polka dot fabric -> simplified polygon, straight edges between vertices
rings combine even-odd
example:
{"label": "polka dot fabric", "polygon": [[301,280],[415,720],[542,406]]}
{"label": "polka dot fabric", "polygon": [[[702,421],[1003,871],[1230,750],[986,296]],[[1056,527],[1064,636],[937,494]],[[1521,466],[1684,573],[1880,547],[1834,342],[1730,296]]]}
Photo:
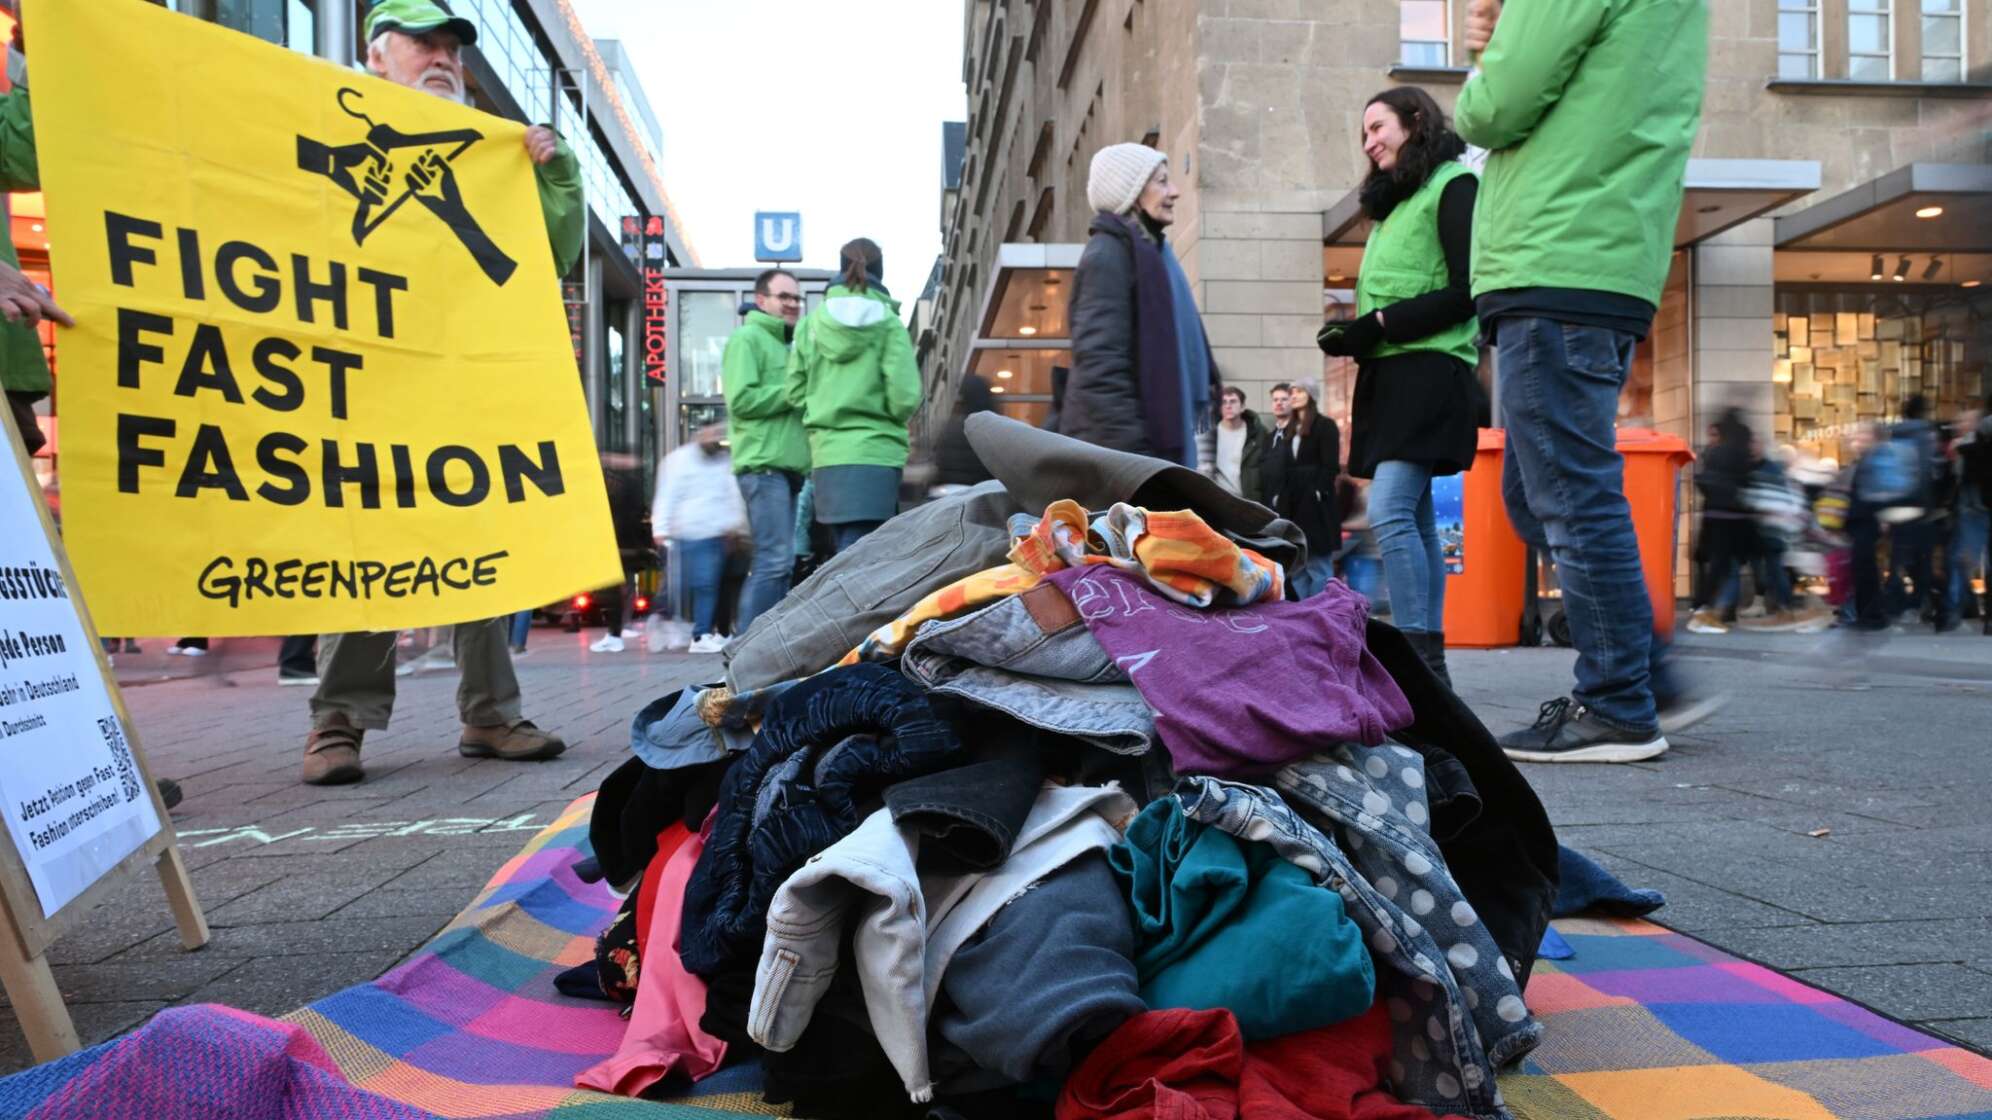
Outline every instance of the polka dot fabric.
{"label": "polka dot fabric", "polygon": [[1406,941],[1417,954],[1441,962],[1460,991],[1475,1032],[1496,1067],[1504,1065],[1536,1046],[1541,1028],[1528,1013],[1511,966],[1454,881],[1427,827],[1429,819],[1422,755],[1395,743],[1374,747],[1346,744],[1310,760],[1289,766],[1276,775],[1275,784],[1305,817],[1330,829],[1360,876],[1373,884],[1397,910],[1394,936]]}
{"label": "polka dot fabric", "polygon": [[[1401,780],[1406,767],[1422,774],[1422,760],[1384,748],[1345,747],[1280,772],[1282,787],[1289,777],[1312,792],[1314,782],[1329,783],[1334,793],[1289,794],[1311,808],[1319,797],[1367,824],[1346,830],[1337,827],[1333,840],[1269,788],[1205,777],[1183,778],[1175,789],[1186,815],[1246,839],[1262,841],[1338,893],[1373,951],[1378,995],[1388,1011],[1395,1057],[1389,1069],[1390,1087],[1401,1100],[1439,1113],[1491,1117],[1507,1116],[1494,1077],[1496,1063],[1522,1055],[1540,1039],[1540,1028],[1527,1014],[1510,1024],[1496,1010],[1504,997],[1522,1002],[1505,962],[1448,875],[1429,837],[1409,823],[1408,804],[1424,805],[1422,789]],[[1449,955],[1451,945],[1472,944],[1475,956],[1465,984]],[[1482,1037],[1497,1037],[1501,1048],[1491,1054]],[[1479,1020],[1502,1026],[1497,1034]]]}

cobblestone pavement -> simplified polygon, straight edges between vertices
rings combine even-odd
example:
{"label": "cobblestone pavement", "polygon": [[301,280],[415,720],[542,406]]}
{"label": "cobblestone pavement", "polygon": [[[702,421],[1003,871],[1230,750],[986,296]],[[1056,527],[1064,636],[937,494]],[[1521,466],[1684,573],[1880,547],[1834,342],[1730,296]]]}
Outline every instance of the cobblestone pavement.
{"label": "cobblestone pavement", "polygon": [[[365,783],[326,790],[296,783],[310,689],[276,685],[273,641],[222,642],[199,663],[164,655],[170,639],[144,639],[141,654],[118,656],[118,673],[155,773],[180,779],[187,799],[173,815],[214,937],[203,951],[182,952],[156,878],[139,874],[49,954],[85,1041],[108,1039],[169,1005],[210,1000],[274,1015],[385,971],[436,933],[524,841],[626,757],[628,719],[646,700],[719,672],[716,656],[587,653],[588,635],[538,629],[519,668],[528,716],[568,738],[570,751],[549,763],[464,760],[455,753],[455,672],[445,669],[403,678],[392,730],[367,736]],[[1992,1047],[1992,828],[1982,803],[1992,786],[1992,640],[1973,635],[1899,638],[1868,660],[1865,680],[1804,660],[1821,638],[1732,634],[1683,642],[1686,667],[1736,694],[1728,707],[1656,762],[1633,766],[1528,768],[1565,841],[1591,853],[1633,884],[1666,891],[1665,923],[1981,1049]],[[1462,692],[1496,731],[1533,717],[1535,703],[1568,685],[1569,651],[1454,652],[1454,673]],[[11,1021],[0,1032],[0,1070],[19,1070],[31,1060]]]}

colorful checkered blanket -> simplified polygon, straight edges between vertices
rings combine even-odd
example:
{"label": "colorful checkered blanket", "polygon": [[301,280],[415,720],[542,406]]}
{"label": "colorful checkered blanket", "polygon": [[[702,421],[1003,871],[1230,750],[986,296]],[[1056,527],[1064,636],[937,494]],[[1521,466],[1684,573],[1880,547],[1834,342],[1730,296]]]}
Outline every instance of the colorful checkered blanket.
{"label": "colorful checkered blanket", "polygon": [[[587,852],[586,823],[593,798],[583,798],[504,866],[472,905],[426,948],[376,981],[345,990],[276,1021],[209,1005],[170,1010],[124,1037],[0,1081],[0,1116],[53,1120],[305,1120],[333,1116],[362,1120],[581,1120],[666,1120],[778,1113],[760,1102],[753,1065],[723,1070],[671,1103],[633,1101],[571,1089],[575,1075],[613,1052],[624,1023],[612,1006],[565,998],[552,987],[555,974],[592,957],[592,938],[619,905],[614,894],[576,879],[571,868]],[[1518,1120],[1684,1120],[1725,1116],[1795,1120],[1955,1120],[1992,1116],[1992,1061],[1905,1027],[1842,999],[1648,922],[1569,919],[1556,923],[1576,955],[1538,964],[1526,996],[1547,1029],[1544,1045],[1499,1083]]]}

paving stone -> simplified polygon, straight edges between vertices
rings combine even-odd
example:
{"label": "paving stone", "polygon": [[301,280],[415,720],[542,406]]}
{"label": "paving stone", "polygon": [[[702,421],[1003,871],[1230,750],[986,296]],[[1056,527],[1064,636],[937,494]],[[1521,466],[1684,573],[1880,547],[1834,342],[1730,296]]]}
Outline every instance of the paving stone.
{"label": "paving stone", "polygon": [[1974,937],[1983,937],[1986,927],[1981,919],[1943,921],[1908,921],[1843,924],[1813,924],[1767,928],[1721,928],[1696,931],[1698,935],[1754,960],[1781,969],[1936,963],[1964,963],[1963,954]]}
{"label": "paving stone", "polygon": [[[74,1003],[69,1006],[72,1021],[85,1045],[113,1037],[136,1027],[170,1004],[162,1001],[129,1000],[112,1002]],[[0,1071],[15,1072],[35,1064],[25,1039],[19,1030],[10,1008],[0,1019]]]}
{"label": "paving stone", "polygon": [[1913,1024],[1919,1028],[1948,1038],[1977,1050],[1982,1054],[1992,1054],[1992,1017],[1978,1018],[1921,1021]]}
{"label": "paving stone", "polygon": [[267,1016],[280,1015],[344,988],[373,979],[398,963],[407,954],[393,951],[377,952],[322,953],[254,959],[215,981],[196,989],[182,1003],[216,1002]]}
{"label": "paving stone", "polygon": [[1982,1015],[1992,1004],[1992,975],[1947,963],[1792,970],[1798,978],[1840,993],[1905,1020],[1964,1018]]}

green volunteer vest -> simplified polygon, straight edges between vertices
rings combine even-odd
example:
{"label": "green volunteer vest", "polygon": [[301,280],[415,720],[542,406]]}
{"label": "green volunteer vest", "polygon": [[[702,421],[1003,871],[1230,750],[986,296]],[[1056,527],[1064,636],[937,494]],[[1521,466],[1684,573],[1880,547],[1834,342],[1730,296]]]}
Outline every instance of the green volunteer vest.
{"label": "green volunteer vest", "polygon": [[[1450,279],[1437,225],[1439,202],[1445,186],[1455,178],[1474,173],[1460,162],[1449,162],[1435,170],[1423,185],[1372,229],[1364,253],[1357,288],[1358,316],[1448,286]],[[1383,343],[1364,358],[1373,359],[1420,351],[1434,351],[1455,356],[1470,367],[1479,364],[1474,341],[1478,333],[1477,320],[1471,318],[1439,332],[1407,343]]]}

